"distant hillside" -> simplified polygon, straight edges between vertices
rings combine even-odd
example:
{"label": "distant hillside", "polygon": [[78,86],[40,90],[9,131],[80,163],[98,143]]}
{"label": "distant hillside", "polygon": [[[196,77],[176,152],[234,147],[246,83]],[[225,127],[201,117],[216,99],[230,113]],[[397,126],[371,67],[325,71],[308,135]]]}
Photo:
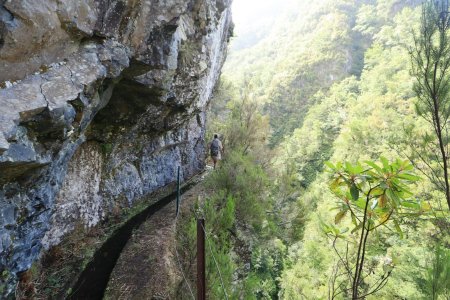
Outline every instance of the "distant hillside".
{"label": "distant hillside", "polygon": [[[371,45],[372,39],[370,28],[381,26],[385,20],[375,14],[367,25],[369,34],[355,28],[360,13],[371,13],[368,5],[378,5],[381,11],[387,10],[386,15],[393,15],[403,7],[421,2],[417,0],[383,0],[376,4],[376,0],[328,0],[308,1],[298,0],[286,3],[287,11],[276,13],[276,19],[270,19],[262,26],[249,26],[245,33],[237,36],[224,69],[223,78],[230,81],[239,88],[250,87],[254,98],[265,105],[265,112],[270,116],[273,133],[270,143],[274,147],[295,129],[302,126],[304,117],[310,107],[313,95],[320,91],[326,91],[332,84],[341,80],[350,75],[360,76],[363,66],[364,51]],[[270,24],[270,32],[265,31]]]}
{"label": "distant hillside", "polygon": [[[218,131],[227,149],[213,185],[220,200],[209,219],[237,217],[231,222],[234,233],[224,226],[213,234],[223,237],[222,269],[227,270],[229,280],[234,284],[227,291],[235,299],[448,299],[450,294],[450,216],[446,206],[445,188],[440,183],[442,174],[435,152],[439,145],[432,126],[417,114],[415,109],[416,97],[413,87],[417,79],[411,75],[412,64],[409,50],[414,46],[413,31],[417,31],[421,23],[421,0],[332,0],[306,1],[297,0],[288,10],[269,20],[270,28],[260,27],[262,35],[255,34],[247,46],[232,49],[211,109],[210,135]],[[212,289],[219,300],[223,292],[217,286]],[[238,34],[235,43],[244,43]],[[447,4],[429,0],[432,5]]]}

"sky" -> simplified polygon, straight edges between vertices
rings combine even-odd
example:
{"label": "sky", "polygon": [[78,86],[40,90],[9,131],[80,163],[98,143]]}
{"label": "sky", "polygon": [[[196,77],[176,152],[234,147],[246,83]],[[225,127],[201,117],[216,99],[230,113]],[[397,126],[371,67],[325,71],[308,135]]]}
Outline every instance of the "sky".
{"label": "sky", "polygon": [[232,6],[233,16],[233,20],[236,26],[236,29],[239,30],[246,25],[252,24],[256,22],[261,22],[263,18],[269,18],[273,17],[272,13],[275,14],[280,6],[280,2],[286,2],[286,0],[234,0]]}
{"label": "sky", "polygon": [[262,0],[264,1],[258,0],[234,0],[232,6],[233,15],[233,19],[235,23],[238,27],[239,24],[245,24],[249,19],[253,19],[256,17],[255,14],[255,8],[259,6],[260,3],[270,2],[272,0]]}
{"label": "sky", "polygon": [[294,2],[300,0],[233,0],[232,8],[233,14],[233,21],[235,25],[234,32],[235,38],[235,44],[246,44],[245,40],[249,40],[255,37],[255,35],[260,37],[264,35],[263,31],[270,30],[277,18],[285,9],[287,7]]}

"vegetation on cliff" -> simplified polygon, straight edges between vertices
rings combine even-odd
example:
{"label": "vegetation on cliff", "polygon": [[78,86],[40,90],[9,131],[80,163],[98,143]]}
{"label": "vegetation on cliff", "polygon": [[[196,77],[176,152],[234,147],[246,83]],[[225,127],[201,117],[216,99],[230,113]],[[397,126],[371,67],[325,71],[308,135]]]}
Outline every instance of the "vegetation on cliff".
{"label": "vegetation on cliff", "polygon": [[[228,273],[228,294],[251,299],[341,299],[364,297],[372,299],[447,299],[450,295],[450,221],[439,144],[447,145],[447,137],[439,141],[433,121],[424,111],[417,85],[421,81],[414,55],[424,16],[420,1],[377,0],[357,1],[346,0],[324,1],[298,1],[263,38],[252,46],[232,52],[213,103],[210,132],[221,132],[227,150],[222,166],[211,180],[222,201],[214,200],[216,209],[208,211],[213,215],[227,208],[231,200],[233,209],[226,210],[232,222],[223,228],[216,228],[215,235],[225,232],[226,250],[220,255],[237,266],[237,273]],[[446,117],[448,107],[442,99],[441,113]],[[442,92],[446,98],[447,90],[444,79]],[[438,66],[445,66],[445,56]]]}

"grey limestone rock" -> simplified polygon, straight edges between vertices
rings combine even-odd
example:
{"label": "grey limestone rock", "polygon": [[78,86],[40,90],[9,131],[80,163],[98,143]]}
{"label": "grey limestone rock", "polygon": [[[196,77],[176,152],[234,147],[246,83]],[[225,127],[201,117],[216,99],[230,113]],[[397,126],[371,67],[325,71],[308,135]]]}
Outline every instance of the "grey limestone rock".
{"label": "grey limestone rock", "polygon": [[107,217],[113,209],[132,206],[143,196],[176,180],[176,166],[181,166],[183,180],[188,178],[204,168],[205,149],[204,140],[205,110],[219,75],[225,57],[231,19],[230,0],[77,0],[0,0],[0,273],[0,294],[0,298],[11,296],[19,273],[28,269],[42,250],[57,244],[77,226],[92,227]]}

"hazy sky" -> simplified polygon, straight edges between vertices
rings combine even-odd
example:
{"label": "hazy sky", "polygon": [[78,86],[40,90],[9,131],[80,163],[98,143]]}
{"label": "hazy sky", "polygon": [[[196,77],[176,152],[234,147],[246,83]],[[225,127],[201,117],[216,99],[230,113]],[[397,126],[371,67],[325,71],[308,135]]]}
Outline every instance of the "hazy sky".
{"label": "hazy sky", "polygon": [[281,15],[293,2],[302,0],[233,0],[233,4],[232,8],[233,12],[233,21],[235,25],[231,49],[241,49],[253,46],[259,41],[264,38],[277,23]]}
{"label": "hazy sky", "polygon": [[235,23],[238,27],[238,25],[244,23],[250,18],[255,18],[254,14],[255,8],[259,7],[261,3],[269,2],[272,0],[266,0],[268,1],[262,0],[234,0],[232,5],[233,15],[233,19]]}
{"label": "hazy sky", "polygon": [[253,24],[258,23],[264,22],[264,19],[274,19],[281,12],[291,3],[296,0],[233,0],[232,11],[233,9],[233,20],[235,24],[237,33],[241,31],[245,31],[245,27],[250,26]]}

